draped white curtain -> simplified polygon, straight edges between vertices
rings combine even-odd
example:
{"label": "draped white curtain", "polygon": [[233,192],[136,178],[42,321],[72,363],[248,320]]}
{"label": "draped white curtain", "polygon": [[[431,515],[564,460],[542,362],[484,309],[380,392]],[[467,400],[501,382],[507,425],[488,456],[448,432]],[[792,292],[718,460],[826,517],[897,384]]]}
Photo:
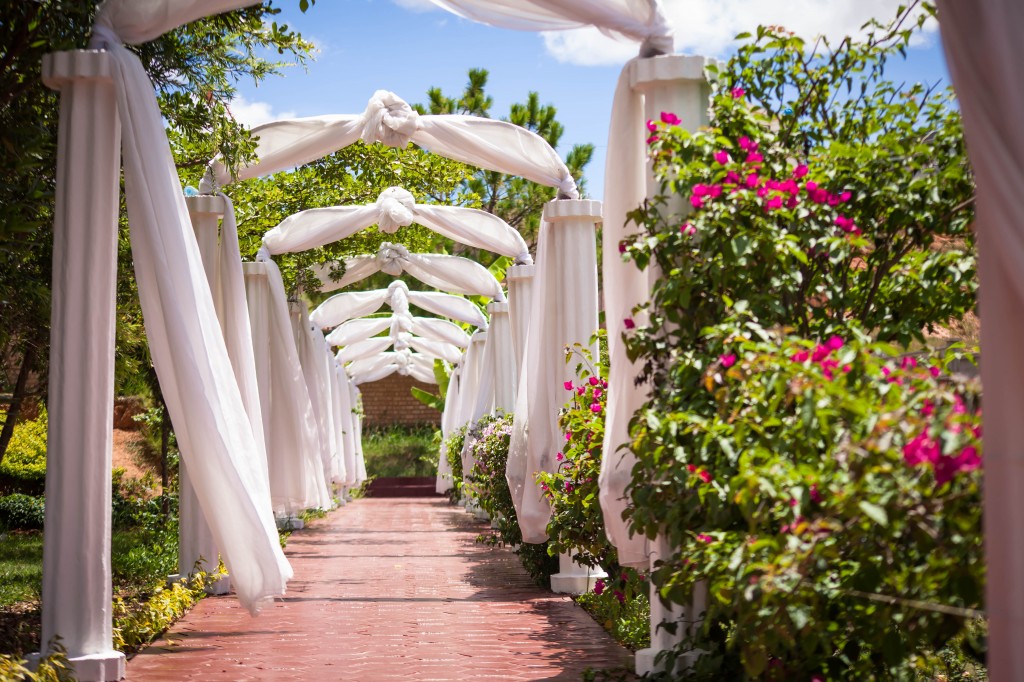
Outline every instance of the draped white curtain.
{"label": "draped white curtain", "polygon": [[342,288],[382,271],[393,276],[399,276],[404,272],[432,287],[448,292],[470,295],[483,295],[499,301],[505,301],[505,296],[498,281],[485,267],[470,259],[452,255],[412,253],[403,245],[385,242],[379,246],[378,254],[354,256],[345,260],[345,274],[340,280],[332,281],[329,276],[330,266],[322,265],[313,268],[322,281],[321,291],[329,291]]}
{"label": "draped white curtain", "polygon": [[[290,314],[301,370],[303,375],[316,422],[319,439],[319,453],[323,468],[324,477],[327,482],[342,480],[341,466],[337,461],[344,455],[337,450],[333,407],[331,403],[331,391],[328,362],[329,354],[321,332],[309,321],[307,305],[303,302],[292,302],[290,306]],[[331,508],[333,504],[329,501],[324,508]]]}
{"label": "draped white curtain", "polygon": [[285,515],[294,514],[311,507],[329,507],[331,502],[321,458],[319,429],[300,361],[280,272],[272,261],[243,264],[265,432],[267,436],[267,453],[274,512]]}
{"label": "draped white curtain", "polygon": [[[473,302],[458,296],[436,292],[411,292],[402,281],[395,281],[386,289],[357,292],[344,292],[328,298],[310,314],[311,321],[323,329],[336,327],[348,321],[374,313],[387,302],[396,313],[408,312],[410,303],[429,312],[485,329],[488,323],[484,314]],[[432,323],[428,325],[437,331],[444,328]]]}
{"label": "draped white curtain", "polygon": [[[524,367],[520,377],[506,474],[525,543],[541,543],[547,539],[546,526],[550,516],[550,507],[534,478],[536,471],[554,471],[557,467],[556,454],[564,445],[564,438],[558,426],[558,415],[566,400],[563,383],[568,380],[578,381],[574,363],[565,361],[565,347],[578,343],[590,348],[593,358],[597,354],[589,342],[598,325],[595,222],[600,218],[560,218],[554,223],[548,213],[561,211],[563,202],[552,202],[547,205],[539,233],[534,297],[546,304],[534,306],[529,326]],[[596,202],[579,202],[596,205],[591,212],[600,216],[600,205]]]}
{"label": "draped white curtain", "polygon": [[439,456],[435,489],[437,493],[442,494],[446,493],[453,488],[453,473],[445,452],[444,445],[455,428],[458,410],[457,406],[459,394],[459,376],[461,371],[461,367],[455,367],[450,375],[448,387],[445,396],[445,406],[442,415],[441,427],[442,435],[442,445],[439,451]]}
{"label": "draped white curtain", "polygon": [[987,580],[986,614],[989,626],[988,669],[993,681],[1020,679],[1024,666],[1024,579],[1024,537],[1018,524],[1024,516],[1024,497],[1020,493],[1024,480],[1024,395],[1019,385],[1024,369],[1018,342],[1024,332],[1024,213],[1020,198],[1024,180],[1024,92],[1019,86],[1019,70],[1024,57],[1024,45],[1019,38],[1024,27],[1024,5],[1014,0],[993,0],[981,4],[938,0],[944,47],[962,113],[967,146],[977,186],[975,230],[979,244],[980,299],[982,362],[981,369],[984,391],[985,482],[984,489]]}
{"label": "draped white curtain", "polygon": [[126,198],[136,274],[153,362],[198,499],[230,572],[240,601],[253,613],[274,596],[281,595],[292,572],[280,548],[271,510],[266,504],[266,487],[256,463],[260,453],[216,313],[210,287],[204,271],[152,85],[137,57],[120,43],[144,41],[201,16],[254,3],[241,1],[200,2],[173,1],[137,3],[109,0],[98,11],[91,47],[107,50],[111,56],[122,136]]}
{"label": "draped white curtain", "polygon": [[457,349],[468,347],[470,336],[458,326],[448,320],[437,318],[414,317],[408,314],[401,316],[396,314],[389,317],[363,318],[348,321],[340,325],[327,335],[326,340],[330,345],[344,347],[376,336],[384,330],[399,328],[422,338],[451,346]]}
{"label": "draped white curtain", "polygon": [[[542,137],[519,126],[499,120],[460,115],[420,115],[394,93],[379,89],[373,96],[362,114],[313,117],[278,121],[255,127],[252,132],[258,137],[257,153],[259,160],[239,171],[235,179],[247,179],[287,169],[310,162],[353,144],[360,139],[366,143],[380,142],[388,146],[403,147],[412,142],[431,152],[480,168],[523,177],[543,185],[558,188],[560,197],[577,198],[578,193],[575,183],[564,162]],[[200,188],[205,193],[234,180],[220,159],[214,159]]]}
{"label": "draped white curtain", "polygon": [[482,210],[460,207],[424,204],[416,204],[413,195],[403,188],[391,187],[380,194],[375,204],[363,206],[345,206],[310,209],[291,215],[264,235],[263,242],[273,254],[313,249],[348,237],[363,229],[375,224],[382,232],[393,234],[401,227],[408,226],[416,222],[441,235],[463,244],[511,257],[522,263],[532,263],[526,243],[520,234],[499,217]]}

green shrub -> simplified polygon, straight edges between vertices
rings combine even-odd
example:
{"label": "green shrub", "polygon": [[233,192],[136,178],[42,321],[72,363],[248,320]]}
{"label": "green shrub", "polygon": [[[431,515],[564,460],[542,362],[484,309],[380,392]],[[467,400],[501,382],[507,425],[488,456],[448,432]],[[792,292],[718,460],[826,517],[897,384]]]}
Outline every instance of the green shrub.
{"label": "green shrub", "polygon": [[38,530],[43,528],[45,507],[44,498],[16,493],[6,496],[0,497],[0,528],[7,530]]}
{"label": "green shrub", "polygon": [[464,426],[454,431],[442,444],[443,452],[450,466],[453,486],[449,493],[449,497],[452,503],[456,504],[461,499],[464,475],[461,454],[469,426]]}
{"label": "green shrub", "polygon": [[435,445],[435,429],[429,426],[390,426],[366,428],[363,432],[363,451],[367,472],[376,477],[423,477],[436,475],[438,451]]}
{"label": "green shrub", "polygon": [[47,428],[48,422],[46,409],[42,407],[36,420],[19,422],[15,425],[11,441],[0,465],[0,474],[21,482],[33,484],[42,484],[46,477]]}
{"label": "green shrub", "polygon": [[550,576],[558,570],[557,554],[552,556],[548,543],[536,544],[523,543],[512,497],[505,474],[511,437],[513,415],[487,415],[473,425],[468,431],[471,442],[474,465],[466,477],[466,484],[462,489],[466,496],[474,500],[486,511],[497,527],[479,537],[478,542],[495,546],[502,545],[512,547],[526,570],[538,584],[546,585]]}
{"label": "green shrub", "polygon": [[649,584],[643,575],[632,569],[622,569],[618,577],[605,580],[598,580],[593,591],[575,597],[576,602],[581,606],[620,643],[634,651],[650,646],[650,604],[648,596]]}
{"label": "green shrub", "polygon": [[75,678],[66,653],[66,649],[60,644],[59,640],[52,646],[53,652],[39,661],[34,672],[28,669],[26,660],[7,654],[0,654],[0,680],[7,682],[74,682]]}

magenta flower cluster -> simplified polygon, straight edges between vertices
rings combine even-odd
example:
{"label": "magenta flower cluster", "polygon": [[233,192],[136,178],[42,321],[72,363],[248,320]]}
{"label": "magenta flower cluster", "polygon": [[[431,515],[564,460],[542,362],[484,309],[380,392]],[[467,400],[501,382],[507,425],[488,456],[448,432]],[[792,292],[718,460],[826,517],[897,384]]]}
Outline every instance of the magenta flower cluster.
{"label": "magenta flower cluster", "polygon": [[[809,361],[819,366],[822,370],[823,375],[828,379],[833,379],[836,371],[839,367],[839,362],[834,356],[834,352],[842,348],[844,344],[843,339],[837,335],[833,335],[823,344],[818,344],[812,351],[804,350],[797,351],[790,356],[791,360],[798,363],[805,363]],[[843,373],[848,373],[851,369],[849,365],[845,365],[841,368]]]}

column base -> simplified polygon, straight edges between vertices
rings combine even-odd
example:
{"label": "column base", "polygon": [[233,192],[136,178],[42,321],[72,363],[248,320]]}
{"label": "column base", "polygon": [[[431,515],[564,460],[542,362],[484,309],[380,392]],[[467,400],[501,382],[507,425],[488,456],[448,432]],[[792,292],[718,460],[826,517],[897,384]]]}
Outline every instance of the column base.
{"label": "column base", "polygon": [[[74,678],[80,682],[118,682],[126,677],[126,656],[121,652],[112,650],[107,652],[70,658],[68,660],[74,672]],[[27,656],[29,667],[34,671],[43,657],[41,653],[34,653]]]}
{"label": "column base", "polygon": [[568,573],[561,572],[550,576],[551,590],[556,593],[565,594],[580,595],[593,590],[596,582],[599,579],[605,580],[609,577],[605,571],[593,571],[592,572]]}
{"label": "column base", "polygon": [[[638,650],[635,655],[635,672],[639,676],[660,672],[664,672],[664,664],[656,664],[655,660],[657,656],[662,650],[653,648],[645,648],[647,649]],[[677,659],[677,670],[682,671],[692,669],[696,661],[703,652],[701,651],[692,651],[687,652]]]}
{"label": "column base", "polygon": [[304,528],[304,521],[296,515],[288,515],[290,516],[276,517],[277,529],[289,531],[299,530]]}
{"label": "column base", "polygon": [[474,513],[474,517],[478,520],[483,521],[490,521],[490,517],[487,512],[480,508],[476,508],[473,513]]}

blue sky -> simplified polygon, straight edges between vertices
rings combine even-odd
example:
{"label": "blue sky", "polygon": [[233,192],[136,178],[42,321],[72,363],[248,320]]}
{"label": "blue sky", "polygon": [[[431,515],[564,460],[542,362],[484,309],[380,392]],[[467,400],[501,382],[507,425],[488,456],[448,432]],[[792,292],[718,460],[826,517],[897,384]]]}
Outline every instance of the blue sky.
{"label": "blue sky", "polygon": [[[435,85],[451,96],[462,91],[468,69],[480,67],[490,70],[488,92],[494,99],[493,116],[506,115],[512,102],[522,101],[530,90],[538,91],[542,102],[555,105],[566,131],[557,150],[564,156],[574,143],[594,143],[597,153],[587,172],[589,196],[600,199],[603,193],[604,153],[612,95],[621,65],[637,48],[627,43],[617,44],[591,30],[545,35],[494,28],[470,22],[430,6],[429,0],[319,0],[305,15],[297,9],[298,2],[286,2],[277,20],[296,28],[319,46],[319,54],[306,70],[288,69],[284,78],[270,78],[257,88],[250,83],[240,83],[240,99],[231,107],[239,119],[252,125],[276,118],[362,112],[375,89],[391,90],[409,102],[426,101],[425,90]],[[678,51],[727,58],[733,35],[762,23],[782,24],[806,36],[823,31],[835,37],[857,30],[867,17],[888,18],[900,2],[889,0],[665,0],[666,11],[676,26]],[[920,45],[911,50],[905,63],[893,63],[889,72],[895,81],[949,82],[936,30],[932,29]]]}

